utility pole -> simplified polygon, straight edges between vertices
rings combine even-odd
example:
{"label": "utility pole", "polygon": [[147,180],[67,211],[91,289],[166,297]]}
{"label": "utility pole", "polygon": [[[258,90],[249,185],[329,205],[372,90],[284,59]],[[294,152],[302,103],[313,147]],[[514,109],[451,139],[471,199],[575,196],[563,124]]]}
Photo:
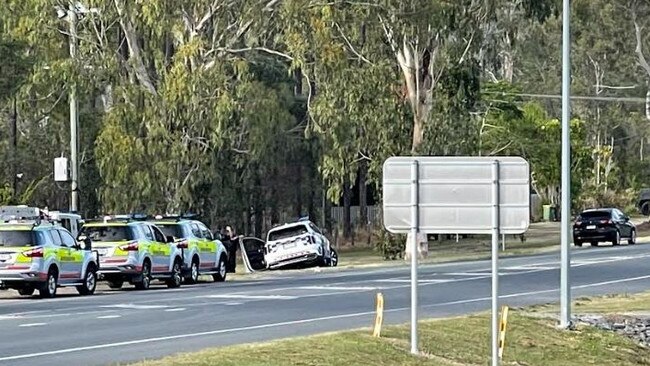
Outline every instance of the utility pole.
{"label": "utility pole", "polygon": [[571,212],[570,207],[571,203],[570,186],[571,188],[570,169],[571,157],[570,134],[570,98],[571,76],[570,49],[571,44],[570,35],[570,0],[563,0],[563,40],[562,57],[563,61],[562,74],[562,127],[561,192],[561,246],[560,303],[561,307],[560,316],[560,327],[567,328],[571,326],[571,291],[569,275],[570,267],[570,253],[571,237],[570,226]]}
{"label": "utility pole", "polygon": [[[78,124],[78,105],[76,91],[76,85],[73,83],[70,87],[69,95],[70,123],[70,143],[71,189],[70,212],[77,212],[79,208],[78,181],[78,140],[77,136]],[[73,61],[76,57],[77,45],[77,11],[74,5],[70,2],[67,14],[69,25],[69,44],[70,56]]]}

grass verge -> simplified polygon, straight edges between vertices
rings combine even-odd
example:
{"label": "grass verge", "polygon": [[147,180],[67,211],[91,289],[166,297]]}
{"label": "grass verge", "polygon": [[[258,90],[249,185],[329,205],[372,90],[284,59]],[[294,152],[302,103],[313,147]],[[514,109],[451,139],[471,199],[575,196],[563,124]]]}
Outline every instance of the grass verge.
{"label": "grass verge", "polygon": [[[211,349],[196,353],[182,354],[159,360],[140,362],[136,366],[207,366],[308,365],[312,366],[343,365],[487,365],[489,360],[489,314],[481,314],[471,316],[421,322],[420,341],[421,357],[409,355],[409,326],[390,326],[385,328],[381,338],[371,338],[369,329],[282,340],[268,343]],[[580,326],[574,331],[557,330],[555,320],[530,313],[553,310],[552,305],[512,310],[509,319],[503,365],[543,365],[547,366],[582,365],[650,365],[650,350],[642,347],[625,337],[586,326]],[[632,311],[640,308],[650,300],[650,292],[637,296],[613,296],[577,300],[576,311]]]}

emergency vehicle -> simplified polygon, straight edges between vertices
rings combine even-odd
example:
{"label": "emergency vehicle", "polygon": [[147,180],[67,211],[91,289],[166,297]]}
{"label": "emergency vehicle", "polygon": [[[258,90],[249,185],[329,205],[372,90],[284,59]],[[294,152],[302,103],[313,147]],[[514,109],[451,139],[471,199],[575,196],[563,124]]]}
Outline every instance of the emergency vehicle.
{"label": "emergency vehicle", "polygon": [[214,237],[211,231],[200,221],[189,219],[193,216],[171,215],[157,215],[151,222],[157,226],[166,236],[173,237],[177,247],[183,249],[184,271],[184,276],[187,282],[192,283],[196,283],[201,275],[211,275],[215,282],[221,282],[225,281],[227,273],[227,253],[222,242]]}
{"label": "emergency vehicle", "polygon": [[95,293],[98,267],[97,253],[93,252],[89,242],[79,243],[71,233],[38,208],[23,206],[2,206],[0,210],[0,289],[16,289],[21,295],[30,296],[37,290],[41,297],[51,298],[56,296],[58,287],[75,286],[81,295],[89,295]]}
{"label": "emergency vehicle", "polygon": [[168,287],[172,288],[181,286],[183,261],[182,252],[172,237],[166,237],[159,228],[152,224],[144,221],[134,215],[119,215],[115,216],[106,216],[100,219],[87,221],[82,228],[80,237],[89,239],[99,254],[100,272],[100,279],[106,280],[110,288],[117,289],[122,288],[124,281],[132,284],[138,289],[144,290],[149,288],[152,280],[160,280],[166,283]]}

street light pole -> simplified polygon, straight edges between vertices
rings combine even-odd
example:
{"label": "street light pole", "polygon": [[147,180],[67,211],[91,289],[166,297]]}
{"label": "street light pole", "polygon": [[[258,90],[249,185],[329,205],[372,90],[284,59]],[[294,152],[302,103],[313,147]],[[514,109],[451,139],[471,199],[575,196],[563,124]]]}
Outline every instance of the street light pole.
{"label": "street light pole", "polygon": [[[76,92],[76,86],[74,81],[70,87],[69,95],[70,123],[70,151],[71,179],[71,191],[70,212],[77,212],[79,208],[78,183],[78,140],[77,136],[78,124],[78,104]],[[77,17],[76,10],[73,4],[70,4],[67,13],[69,28],[69,42],[70,56],[73,60],[76,58],[77,44]]]}
{"label": "street light pole", "polygon": [[570,100],[571,70],[570,51],[571,42],[570,35],[570,0],[563,0],[563,42],[562,57],[563,61],[562,74],[562,147],[561,171],[562,175],[561,190],[561,251],[560,302],[561,306],[560,317],[560,327],[567,328],[571,326],[571,292],[569,275],[570,267],[570,247],[571,243],[570,220],[571,188],[570,169],[571,157],[570,134],[570,117],[571,119]]}

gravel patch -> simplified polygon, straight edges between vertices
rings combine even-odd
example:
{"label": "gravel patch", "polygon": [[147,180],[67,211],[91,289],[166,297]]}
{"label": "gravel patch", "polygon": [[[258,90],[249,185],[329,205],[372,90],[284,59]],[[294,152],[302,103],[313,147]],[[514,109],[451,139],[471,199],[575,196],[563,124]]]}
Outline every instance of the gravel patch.
{"label": "gravel patch", "polygon": [[642,346],[650,348],[650,315],[591,315],[581,315],[576,317],[576,324],[582,324],[589,325],[603,330],[616,332],[617,334],[625,336],[633,340]]}

